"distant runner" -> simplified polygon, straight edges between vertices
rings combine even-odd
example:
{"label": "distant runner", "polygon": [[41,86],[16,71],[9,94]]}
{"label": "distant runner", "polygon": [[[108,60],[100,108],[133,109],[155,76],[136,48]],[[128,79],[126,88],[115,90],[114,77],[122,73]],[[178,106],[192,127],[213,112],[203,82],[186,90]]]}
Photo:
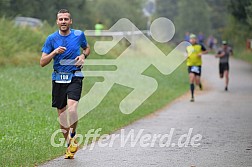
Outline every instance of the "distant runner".
{"label": "distant runner", "polygon": [[96,36],[100,36],[102,31],[104,28],[104,26],[100,20],[96,25],[95,23],[95,34]]}
{"label": "distant runner", "polygon": [[192,45],[187,47],[187,49],[186,50],[188,55],[187,62],[189,77],[190,86],[191,94],[191,102],[194,102],[194,91],[195,87],[194,84],[199,85],[200,90],[203,90],[202,85],[200,81],[201,72],[202,60],[201,58],[202,54],[206,54],[207,52],[206,48],[201,44],[198,44],[197,42],[197,38],[195,34],[191,34],[190,37],[190,42]]}
{"label": "distant runner", "polygon": [[219,50],[216,55],[217,58],[220,58],[219,63],[219,70],[220,78],[226,77],[225,78],[225,91],[228,91],[229,75],[229,56],[232,56],[233,54],[232,48],[229,46],[228,45],[227,41],[222,41],[222,46]]}

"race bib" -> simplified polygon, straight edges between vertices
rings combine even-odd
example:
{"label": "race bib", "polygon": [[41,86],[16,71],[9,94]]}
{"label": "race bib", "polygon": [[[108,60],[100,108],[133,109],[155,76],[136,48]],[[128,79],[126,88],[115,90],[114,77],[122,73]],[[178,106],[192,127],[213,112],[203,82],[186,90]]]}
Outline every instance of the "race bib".
{"label": "race bib", "polygon": [[191,68],[191,72],[193,72],[199,74],[200,72],[200,68],[197,66],[192,66]]}
{"label": "race bib", "polygon": [[56,73],[56,78],[55,82],[58,83],[71,83],[72,77],[73,77],[73,73]]}

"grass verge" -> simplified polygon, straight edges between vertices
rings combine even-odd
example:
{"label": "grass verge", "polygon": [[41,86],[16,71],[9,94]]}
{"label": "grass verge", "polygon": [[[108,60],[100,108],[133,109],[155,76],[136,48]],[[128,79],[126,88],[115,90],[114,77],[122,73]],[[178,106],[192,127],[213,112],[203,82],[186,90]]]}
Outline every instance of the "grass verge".
{"label": "grass verge", "polygon": [[239,49],[238,50],[234,50],[234,57],[239,59],[243,60],[252,64],[252,51],[251,50]]}
{"label": "grass verge", "polygon": [[[0,113],[1,115],[0,120],[2,127],[0,134],[0,146],[3,153],[0,157],[0,166],[33,166],[64,154],[65,147],[56,148],[51,146],[50,141],[51,136],[55,130],[60,129],[56,119],[57,115],[55,109],[51,108],[51,78],[50,80],[51,67],[47,67],[43,70],[37,65],[24,67],[2,67],[0,76],[1,80],[0,90],[1,94],[0,98],[1,102]],[[136,111],[131,114],[127,115],[121,113],[118,108],[120,101],[131,91],[127,88],[116,84],[99,106],[80,120],[78,126],[78,133],[83,135],[90,129],[102,128],[102,133],[110,133],[121,127],[125,126],[138,119],[162,107],[177,97],[183,94],[187,89],[187,76],[185,66],[183,65],[168,77],[161,74],[153,67],[149,68],[145,73],[150,76],[152,76],[158,81],[159,85],[157,91],[140,106]],[[90,89],[97,79],[86,78],[84,82],[83,96]],[[61,134],[56,136],[56,141],[62,138]]]}

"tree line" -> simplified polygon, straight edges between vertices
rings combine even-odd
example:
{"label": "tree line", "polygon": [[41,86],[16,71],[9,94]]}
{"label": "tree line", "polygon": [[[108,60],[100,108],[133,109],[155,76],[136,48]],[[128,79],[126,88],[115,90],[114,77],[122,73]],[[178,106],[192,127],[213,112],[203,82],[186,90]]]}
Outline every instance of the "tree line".
{"label": "tree line", "polygon": [[[56,15],[57,11],[62,8],[66,8],[71,11],[74,21],[74,26],[87,29],[93,29],[95,24],[100,21],[108,28],[114,24],[119,19],[124,17],[129,19],[141,29],[146,29],[146,25],[148,18],[145,17],[142,10],[147,0],[134,0],[130,1],[122,0],[66,0],[36,0],[32,1],[28,0],[0,0],[0,17],[12,18],[16,16],[23,16],[39,18],[39,19],[47,21],[50,25],[55,25]],[[244,0],[240,1],[234,0],[174,0],[156,0],[156,11],[152,17],[152,20],[161,16],[168,18],[174,22],[176,29],[176,38],[181,39],[186,31],[197,33],[201,31],[206,34],[214,34],[218,36],[222,36],[236,30],[244,31],[252,28],[252,0]],[[249,34],[244,32],[243,32],[243,37]],[[236,27],[238,23],[240,27]]]}

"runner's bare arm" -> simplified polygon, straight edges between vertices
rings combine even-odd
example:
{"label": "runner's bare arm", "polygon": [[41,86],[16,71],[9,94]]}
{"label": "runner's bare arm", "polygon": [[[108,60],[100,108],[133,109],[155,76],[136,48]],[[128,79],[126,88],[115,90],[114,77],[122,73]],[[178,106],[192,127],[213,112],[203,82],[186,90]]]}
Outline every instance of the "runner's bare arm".
{"label": "runner's bare arm", "polygon": [[90,46],[88,44],[86,48],[83,48],[83,54],[87,57],[90,53]]}
{"label": "runner's bare arm", "polygon": [[50,63],[54,56],[56,56],[58,54],[64,53],[66,49],[65,47],[61,47],[61,46],[57,48],[49,54],[47,54],[43,52],[41,57],[40,62],[41,67],[43,67]]}
{"label": "runner's bare arm", "polygon": [[222,52],[215,55],[216,58],[220,58],[224,56],[225,54],[226,53]]}
{"label": "runner's bare arm", "polygon": [[90,47],[88,44],[86,48],[83,48],[83,53],[75,58],[75,60],[76,60],[78,61],[74,64],[77,66],[80,66],[84,64],[84,60],[87,58],[90,53]]}
{"label": "runner's bare arm", "polygon": [[208,50],[204,50],[206,51],[202,51],[202,54],[207,54],[208,52]]}
{"label": "runner's bare arm", "polygon": [[230,49],[230,56],[233,56],[234,54],[232,49]]}
{"label": "runner's bare arm", "polygon": [[208,52],[208,50],[205,50],[203,51],[199,54],[198,55],[200,58],[203,54],[207,54]]}

